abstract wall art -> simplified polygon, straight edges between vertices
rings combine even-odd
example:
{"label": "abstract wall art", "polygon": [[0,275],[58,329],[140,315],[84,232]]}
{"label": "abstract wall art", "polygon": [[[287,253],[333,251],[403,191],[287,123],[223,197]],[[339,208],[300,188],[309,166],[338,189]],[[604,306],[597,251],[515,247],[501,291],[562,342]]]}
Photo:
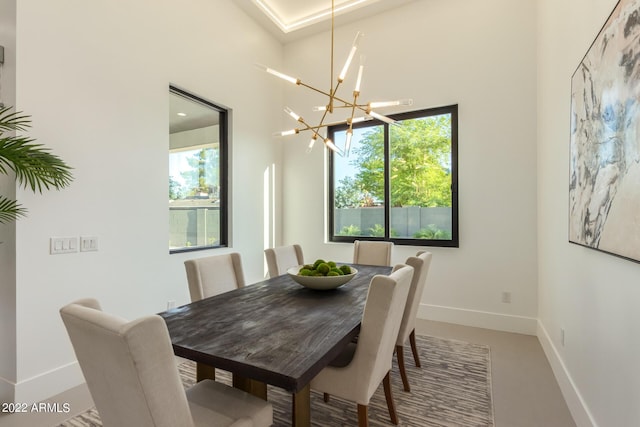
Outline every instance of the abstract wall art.
{"label": "abstract wall art", "polygon": [[620,0],[588,50],[571,79],[571,121],[569,207],[569,241],[581,245],[640,262],[640,0]]}

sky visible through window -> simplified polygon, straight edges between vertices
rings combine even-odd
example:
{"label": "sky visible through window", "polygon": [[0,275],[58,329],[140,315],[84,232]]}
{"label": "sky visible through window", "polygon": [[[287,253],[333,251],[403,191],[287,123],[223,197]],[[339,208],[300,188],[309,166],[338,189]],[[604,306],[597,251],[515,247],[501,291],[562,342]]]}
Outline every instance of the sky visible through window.
{"label": "sky visible through window", "polygon": [[[358,161],[357,157],[355,154],[360,146],[363,135],[372,129],[369,128],[353,129],[353,136],[350,149],[350,154],[343,156],[334,156],[334,162],[335,166],[334,171],[335,184],[338,185],[340,181],[347,177],[354,178],[358,170],[354,163]],[[339,131],[334,133],[334,138],[341,148],[343,148],[346,137],[346,131]]]}
{"label": "sky visible through window", "polygon": [[187,184],[185,179],[183,175],[186,172],[192,170],[192,168],[189,164],[187,159],[192,157],[197,154],[198,150],[190,150],[186,151],[179,151],[170,153],[169,160],[169,176],[174,180],[180,184],[181,186],[185,186]]}

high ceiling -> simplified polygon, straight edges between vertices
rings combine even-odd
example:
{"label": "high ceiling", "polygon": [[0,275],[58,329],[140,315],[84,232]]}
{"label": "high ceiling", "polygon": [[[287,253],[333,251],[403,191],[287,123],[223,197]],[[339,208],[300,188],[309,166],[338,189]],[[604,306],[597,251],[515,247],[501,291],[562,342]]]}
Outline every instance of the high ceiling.
{"label": "high ceiling", "polygon": [[[281,41],[285,43],[322,31],[328,31],[330,27],[332,0],[236,0],[236,3]],[[361,19],[407,3],[414,0],[335,0],[335,22],[336,26]]]}
{"label": "high ceiling", "polygon": [[[283,43],[290,42],[312,34],[330,30],[331,12],[331,0],[233,0],[265,28]],[[217,123],[218,114],[209,108],[196,102],[186,99],[180,95],[172,94],[171,98],[170,132],[174,133],[213,125]],[[398,7],[414,0],[335,0],[335,26],[351,22]]]}

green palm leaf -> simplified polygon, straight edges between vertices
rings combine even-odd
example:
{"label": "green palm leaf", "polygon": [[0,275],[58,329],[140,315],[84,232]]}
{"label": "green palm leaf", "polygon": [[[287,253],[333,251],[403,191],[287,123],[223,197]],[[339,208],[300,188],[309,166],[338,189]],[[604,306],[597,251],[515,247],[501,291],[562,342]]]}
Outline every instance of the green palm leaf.
{"label": "green palm leaf", "polygon": [[19,184],[29,188],[33,191],[42,193],[43,189],[48,190],[52,188],[60,189],[69,185],[72,179],[71,168],[58,157],[40,144],[35,144],[33,140],[25,137],[7,137],[0,139],[0,173],[8,174],[8,169],[13,171]]}
{"label": "green palm leaf", "polygon": [[0,196],[0,224],[4,223],[8,223],[13,221],[20,217],[25,216],[26,210],[18,205],[16,201]]}
{"label": "green palm leaf", "polygon": [[24,115],[20,112],[13,112],[11,111],[13,107],[8,106],[0,109],[0,134],[4,133],[8,131],[19,131],[26,130],[30,125],[30,120],[29,116]]}
{"label": "green palm leaf", "polygon": [[[33,139],[22,136],[4,136],[5,132],[23,131],[30,127],[30,118],[19,112],[12,112],[10,107],[0,109],[0,173],[5,174],[13,172],[19,185],[41,194],[43,190],[60,189],[69,185],[73,179],[72,170],[62,159],[52,153],[41,144],[35,143]],[[26,210],[22,208],[14,201],[0,195],[0,223],[10,222],[25,214]]]}

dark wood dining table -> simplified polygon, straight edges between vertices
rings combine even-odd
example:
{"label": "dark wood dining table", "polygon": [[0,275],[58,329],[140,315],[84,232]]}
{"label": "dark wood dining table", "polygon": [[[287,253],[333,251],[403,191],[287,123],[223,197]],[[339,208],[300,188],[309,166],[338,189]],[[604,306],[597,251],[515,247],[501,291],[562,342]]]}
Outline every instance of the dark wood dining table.
{"label": "dark wood dining table", "polygon": [[206,376],[207,366],[232,372],[234,386],[266,399],[267,384],[282,388],[292,393],[292,426],[301,427],[310,426],[310,381],[326,366],[357,336],[370,282],[375,274],[389,275],[393,268],[380,266],[352,265],[359,271],[354,278],[340,288],[324,291],[307,289],[296,283],[287,275],[277,276],[254,284],[159,313],[166,322],[175,354],[198,363],[199,380]]}

